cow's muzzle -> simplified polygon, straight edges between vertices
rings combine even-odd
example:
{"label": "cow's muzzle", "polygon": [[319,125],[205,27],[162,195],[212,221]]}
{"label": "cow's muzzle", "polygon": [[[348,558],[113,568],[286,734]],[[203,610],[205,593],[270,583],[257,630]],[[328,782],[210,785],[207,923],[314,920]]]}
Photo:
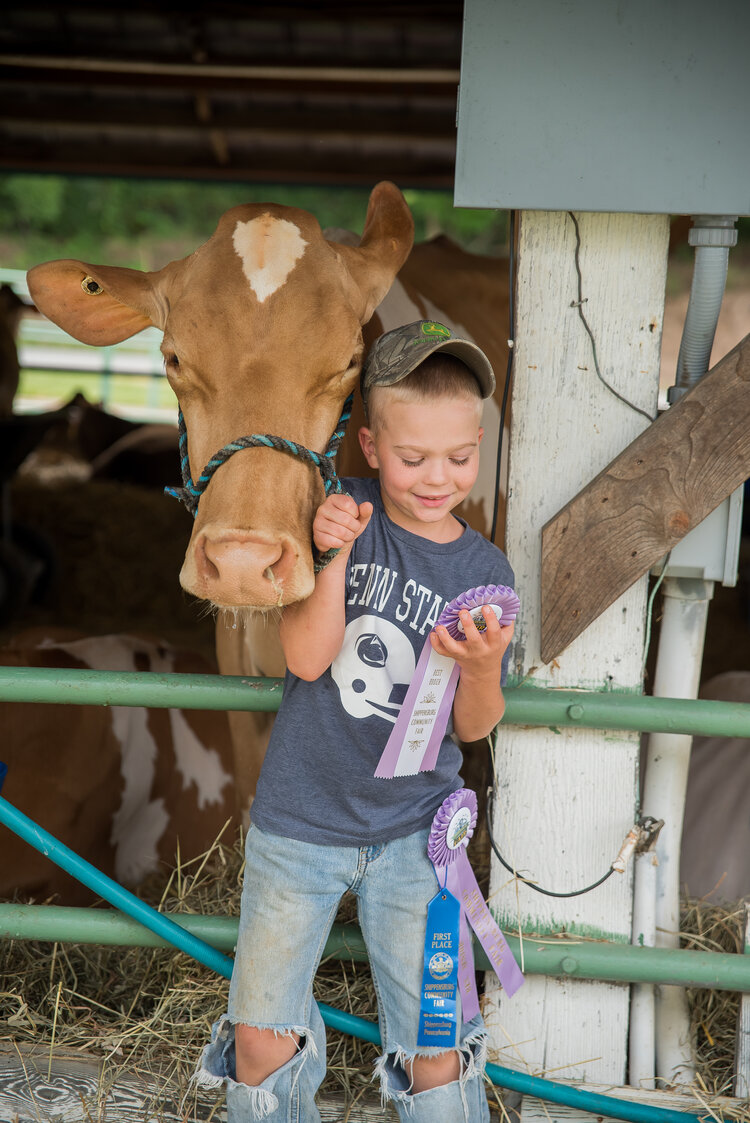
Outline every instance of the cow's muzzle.
{"label": "cow's muzzle", "polygon": [[[257,447],[271,448],[296,457],[312,465],[320,472],[326,495],[346,493],[335,470],[335,458],[344,436],[351,413],[353,396],[349,395],[345,402],[339,422],[323,453],[318,453],[286,438],[268,434],[254,434],[236,439],[223,446],[209,461],[197,481],[192,480],[189,462],[187,432],[182,409],[178,414],[180,459],[183,488],[166,487],[164,492],[183,502],[195,519],[197,513],[199,500],[217,469],[235,453],[242,450]],[[339,551],[333,548],[320,555],[313,548],[314,568],[315,572],[322,570]]]}

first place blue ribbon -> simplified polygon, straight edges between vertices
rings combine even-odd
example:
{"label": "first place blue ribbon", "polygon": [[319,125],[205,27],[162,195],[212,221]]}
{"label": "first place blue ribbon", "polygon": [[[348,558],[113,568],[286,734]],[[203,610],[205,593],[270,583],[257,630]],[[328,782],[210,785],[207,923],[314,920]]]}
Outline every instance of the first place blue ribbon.
{"label": "first place blue ribbon", "polygon": [[[475,933],[507,996],[512,997],[523,983],[524,979],[504,936],[490,913],[468,859],[467,848],[477,823],[477,798],[473,791],[462,787],[445,799],[435,815],[428,840],[428,856],[433,866],[441,890],[428,907],[428,919],[425,949],[425,973],[430,954],[441,950],[435,943],[435,932],[450,934],[450,949],[444,948],[456,966],[457,988],[461,1003],[463,1022],[470,1022],[480,1011],[475,979],[471,929]],[[440,896],[445,896],[456,905],[455,926],[446,924],[445,929],[436,928],[430,917],[430,910]],[[437,1040],[421,1038],[427,1010],[433,1018],[443,1017],[456,1033],[456,1011],[441,1014],[439,1008],[426,1006],[425,998],[426,990],[423,982],[423,989],[418,1044],[437,1044]],[[430,987],[430,994],[436,994],[436,988]],[[447,960],[441,967],[447,970]]]}
{"label": "first place blue ribbon", "polygon": [[428,907],[422,983],[420,1001],[420,1016],[417,1045],[422,1046],[441,1046],[449,1048],[455,1045],[457,1026],[456,1015],[457,1009],[458,965],[460,934],[460,903],[446,888],[442,888],[429,903]]}

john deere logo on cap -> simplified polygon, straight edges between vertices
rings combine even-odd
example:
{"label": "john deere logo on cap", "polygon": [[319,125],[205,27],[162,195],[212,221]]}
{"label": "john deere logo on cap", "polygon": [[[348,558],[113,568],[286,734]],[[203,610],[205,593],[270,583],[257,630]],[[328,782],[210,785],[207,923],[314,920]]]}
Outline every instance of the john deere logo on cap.
{"label": "john deere logo on cap", "polygon": [[424,322],[421,326],[422,334],[430,338],[436,337],[447,338],[451,338],[451,331],[446,326],[436,322]]}

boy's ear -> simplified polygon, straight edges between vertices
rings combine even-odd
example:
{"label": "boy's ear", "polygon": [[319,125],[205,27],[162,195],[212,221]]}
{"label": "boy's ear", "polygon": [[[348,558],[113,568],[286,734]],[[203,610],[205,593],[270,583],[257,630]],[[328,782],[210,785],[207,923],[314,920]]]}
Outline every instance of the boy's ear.
{"label": "boy's ear", "polygon": [[379,465],[373,437],[371,430],[366,427],[361,427],[358,432],[358,438],[364,456],[370,468],[378,469]]}
{"label": "boy's ear", "polygon": [[484,435],[484,430],[481,426],[478,431],[478,444],[481,444],[482,439]]}

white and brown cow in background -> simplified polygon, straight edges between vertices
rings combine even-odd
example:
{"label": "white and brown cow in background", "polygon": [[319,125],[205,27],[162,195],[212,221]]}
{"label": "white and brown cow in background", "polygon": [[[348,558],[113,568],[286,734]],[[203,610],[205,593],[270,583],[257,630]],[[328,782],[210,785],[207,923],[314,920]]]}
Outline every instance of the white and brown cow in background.
{"label": "white and brown cow in background", "polygon": [[[267,433],[289,438],[313,450],[324,451],[347,396],[356,387],[367,343],[383,330],[420,318],[441,318],[477,340],[490,354],[502,388],[507,350],[507,284],[502,262],[470,256],[443,239],[419,248],[411,255],[414,221],[398,188],[381,182],[371,194],[363,235],[357,246],[326,238],[314,217],[302,210],[265,203],[235,207],[222,217],[214,235],[192,255],[152,273],[67,260],[40,265],[29,272],[29,287],[38,308],[73,336],[88,344],[111,345],[153,324],[162,330],[166,370],[185,417],[192,479],[196,480],[211,456],[227,442],[249,433]],[[314,581],[310,531],[313,514],[323,495],[321,479],[309,465],[278,451],[255,447],[235,454],[218,470],[201,499],[180,579],[185,590],[225,611],[217,631],[217,656],[223,673],[278,675],[284,671],[276,628],[276,609],[309,595]],[[270,720],[261,715],[232,715],[237,780],[244,806],[252,800]],[[492,493],[498,407],[489,405],[485,490]],[[356,415],[338,465],[341,475],[361,470],[350,450],[356,440]],[[491,498],[482,506],[475,499],[465,513],[481,530],[489,530]]]}
{"label": "white and brown cow in background", "polygon": [[[227,716],[222,712],[116,706],[0,702],[0,758],[9,768],[2,795],[74,851],[129,888],[137,886],[149,875],[174,868],[177,854],[182,864],[206,852],[220,835],[230,844],[240,821]],[[20,633],[0,649],[0,666],[205,674],[214,670],[204,658],[156,641],[128,635],[84,636],[71,630],[35,628]],[[4,826],[0,826],[0,899],[13,895],[68,904],[90,903],[92,893]]]}

